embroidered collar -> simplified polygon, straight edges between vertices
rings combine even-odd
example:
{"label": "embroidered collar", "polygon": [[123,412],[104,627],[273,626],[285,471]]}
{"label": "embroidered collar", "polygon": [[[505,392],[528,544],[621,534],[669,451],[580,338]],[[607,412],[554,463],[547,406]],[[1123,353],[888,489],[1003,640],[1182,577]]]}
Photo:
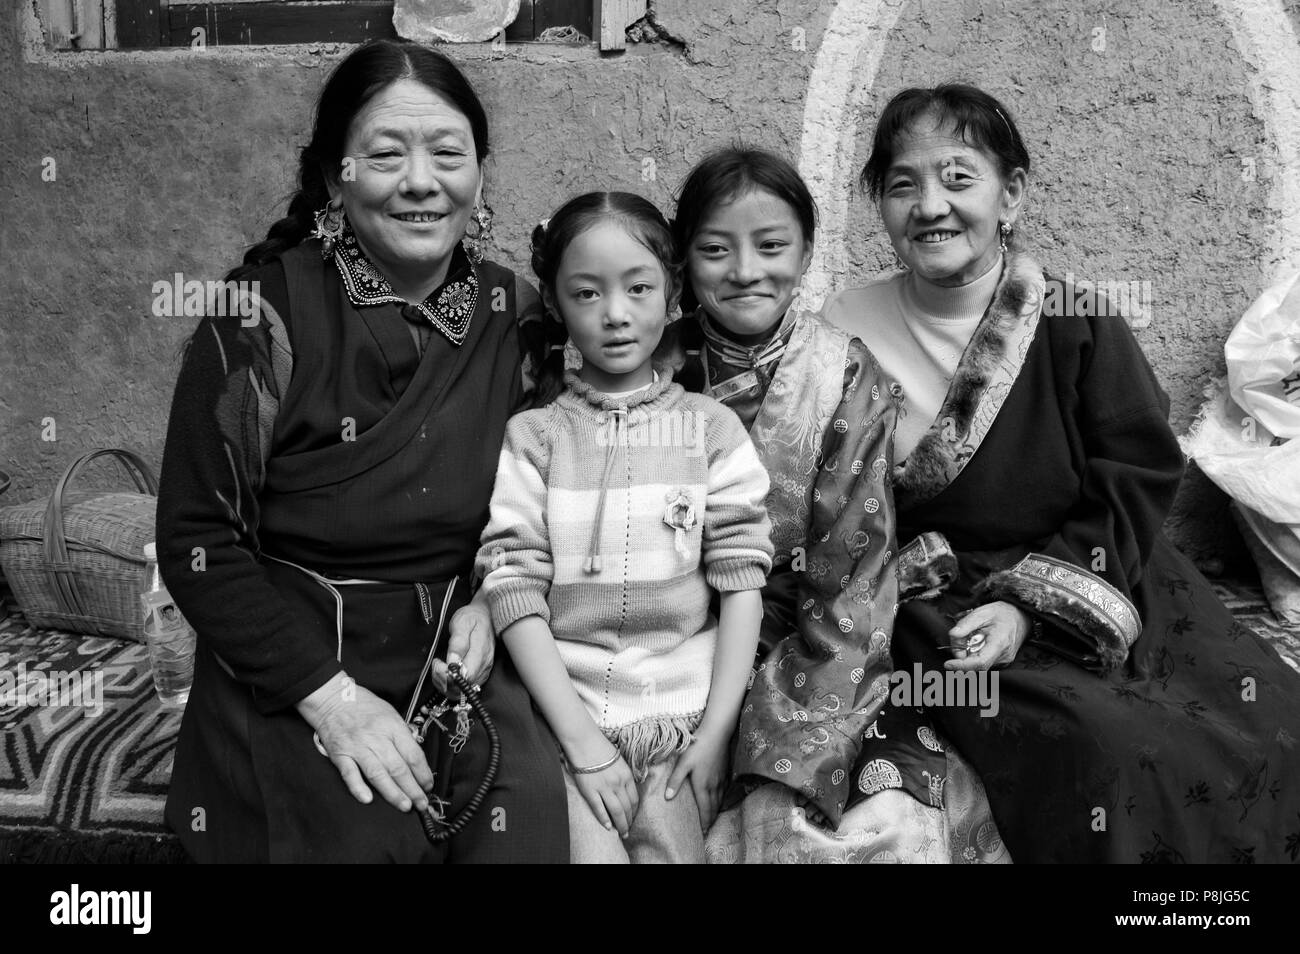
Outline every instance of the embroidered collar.
{"label": "embroidered collar", "polygon": [[786,348],[795,324],[796,309],[791,307],[766,342],[747,347],[736,342],[715,326],[713,321],[701,307],[699,311],[699,319],[708,354],[723,363],[734,366],[756,369],[778,361]]}
{"label": "embroidered collar", "polygon": [[[454,345],[459,346],[465,340],[478,299],[479,283],[477,273],[462,247],[458,243],[449,262],[447,280],[424,301],[412,307]],[[352,229],[348,225],[337,244],[333,258],[342,278],[350,300],[354,306],[362,307],[393,303],[405,308],[409,303],[394,294],[389,283],[360,248]]]}

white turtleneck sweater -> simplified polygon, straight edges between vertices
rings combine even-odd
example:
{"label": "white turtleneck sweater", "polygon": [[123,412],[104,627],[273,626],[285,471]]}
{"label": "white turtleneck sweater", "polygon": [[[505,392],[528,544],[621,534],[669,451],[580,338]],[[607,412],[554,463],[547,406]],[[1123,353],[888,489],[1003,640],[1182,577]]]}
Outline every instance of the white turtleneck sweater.
{"label": "white turtleneck sweater", "polygon": [[895,437],[895,458],[904,461],[937,418],[961,357],[994,295],[1004,262],[1000,256],[987,272],[965,285],[952,287],[934,285],[910,271],[898,272],[859,288],[846,290],[829,300],[822,314],[829,322],[860,338],[879,362],[884,372],[900,384],[905,398]]}

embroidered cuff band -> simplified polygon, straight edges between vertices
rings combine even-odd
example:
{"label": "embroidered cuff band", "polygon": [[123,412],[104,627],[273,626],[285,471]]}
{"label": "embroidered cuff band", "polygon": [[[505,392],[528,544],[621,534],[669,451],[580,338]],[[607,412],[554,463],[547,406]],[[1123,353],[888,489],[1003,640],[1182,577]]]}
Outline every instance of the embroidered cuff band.
{"label": "embroidered cuff band", "polygon": [[945,537],[939,532],[927,532],[918,536],[901,548],[898,557],[899,603],[915,599],[928,600],[934,598],[944,591],[958,574],[958,562]]}
{"label": "embroidered cuff band", "polygon": [[1127,657],[1129,649],[1141,633],[1142,625],[1135,607],[1121,592],[1099,577],[1079,567],[1045,555],[1031,553],[1009,569],[991,574],[975,591],[994,599],[1007,598],[1059,619],[1094,643],[1103,672],[1120,667]]}

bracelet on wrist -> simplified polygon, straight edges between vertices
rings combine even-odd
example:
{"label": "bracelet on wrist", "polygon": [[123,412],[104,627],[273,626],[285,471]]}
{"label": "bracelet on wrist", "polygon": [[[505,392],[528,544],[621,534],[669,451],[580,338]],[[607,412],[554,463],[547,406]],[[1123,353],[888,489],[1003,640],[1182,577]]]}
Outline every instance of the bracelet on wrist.
{"label": "bracelet on wrist", "polygon": [[614,765],[621,757],[621,753],[616,749],[613,755],[606,761],[594,766],[580,767],[569,763],[569,769],[571,773],[576,775],[583,774],[594,774],[602,771]]}

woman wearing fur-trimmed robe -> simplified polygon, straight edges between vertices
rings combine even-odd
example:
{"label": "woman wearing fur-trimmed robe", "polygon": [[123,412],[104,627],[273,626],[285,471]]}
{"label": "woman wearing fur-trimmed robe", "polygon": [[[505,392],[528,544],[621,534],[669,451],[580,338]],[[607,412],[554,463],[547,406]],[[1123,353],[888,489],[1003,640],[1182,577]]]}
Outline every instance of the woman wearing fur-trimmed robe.
{"label": "woman wearing fur-trimmed robe", "polygon": [[906,270],[833,298],[823,315],[861,338],[903,390],[893,480],[899,539],[923,541],[900,555],[902,581],[929,591],[899,607],[891,650],[897,670],[962,670],[999,677],[996,715],[969,705],[888,706],[868,733],[854,786],[869,795],[925,763],[946,797],[969,777],[949,770],[957,752],[983,780],[996,827],[968,826],[948,833],[969,860],[1000,843],[1016,862],[1254,862],[1296,860],[1300,827],[1300,678],[1266,644],[1234,622],[1207,582],[1160,532],[1182,475],[1183,457],[1167,421],[1169,402],[1123,317],[1101,296],[1045,275],[1034,259],[1006,247],[1025,194],[1029,159],[1005,105],[969,86],[903,91],[885,108],[863,177]]}

